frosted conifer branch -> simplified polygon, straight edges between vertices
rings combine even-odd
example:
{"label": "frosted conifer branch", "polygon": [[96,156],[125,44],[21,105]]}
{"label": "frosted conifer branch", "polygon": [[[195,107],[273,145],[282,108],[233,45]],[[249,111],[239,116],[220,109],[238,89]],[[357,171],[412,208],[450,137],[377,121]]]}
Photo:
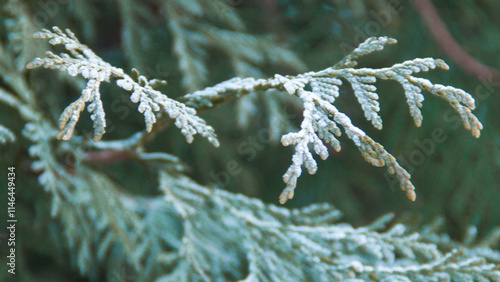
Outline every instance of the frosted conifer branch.
{"label": "frosted conifer branch", "polygon": [[381,51],[387,45],[393,45],[397,43],[397,40],[391,38],[385,37],[370,37],[366,41],[362,43],[343,59],[341,61],[334,65],[334,68],[341,69],[341,68],[356,67],[357,63],[356,59],[360,58],[360,57],[368,55],[376,51]]}
{"label": "frosted conifer branch", "polygon": [[116,79],[116,84],[125,90],[132,92],[131,101],[138,104],[138,110],[144,115],[147,131],[151,132],[153,126],[157,120],[157,115],[161,112],[166,112],[170,118],[175,119],[175,124],[185,136],[188,142],[192,143],[194,134],[201,134],[217,147],[219,145],[213,128],[207,125],[205,121],[196,115],[196,110],[169,98],[152,87],[165,82],[156,80],[150,80],[136,72],[137,79],[135,80],[121,69],[113,66],[104,61],[85,45],[81,44],[70,30],[63,31],[57,27],[53,27],[53,32],[45,29],[35,34],[34,38],[48,39],[51,45],[63,45],[68,52],[57,55],[51,52],[46,53],[47,58],[36,58],[26,66],[30,69],[42,67],[66,72],[72,76],[80,75],[88,80],[87,85],[79,99],[69,105],[62,113],[59,122],[60,133],[57,138],[68,141],[72,136],[80,115],[88,102],[87,110],[91,113],[91,117],[94,122],[94,141],[99,141],[105,132],[106,125],[105,114],[99,91],[102,82],[108,82],[112,79]]}
{"label": "frosted conifer branch", "polygon": [[[183,233],[177,256],[164,256],[161,261],[172,267],[182,265],[183,271],[176,271],[164,275],[160,281],[185,280],[200,280],[204,277],[222,277],[223,270],[239,267],[249,267],[245,277],[229,272],[239,281],[411,281],[463,280],[494,281],[500,277],[498,266],[500,255],[497,251],[459,244],[450,240],[449,236],[436,234],[433,230],[411,233],[409,227],[402,224],[389,225],[394,216],[389,215],[383,216],[368,226],[355,228],[345,223],[336,223],[341,215],[334,207],[327,204],[318,204],[294,210],[282,208],[239,194],[235,194],[219,189],[210,189],[199,185],[186,177],[160,172],[160,190],[165,193],[165,200],[173,205],[183,220]],[[245,266],[240,265],[243,260]]]}
{"label": "frosted conifer branch", "polygon": [[[235,78],[185,96],[180,100],[197,109],[205,109],[252,92],[274,89],[283,90],[301,99],[304,106],[303,120],[299,132],[286,134],[282,138],[282,145],[295,145],[295,153],[292,158],[292,164],[283,176],[284,180],[287,185],[280,197],[280,202],[283,203],[292,198],[298,177],[302,174],[302,165],[313,175],[318,168],[308,145],[311,145],[315,153],[323,159],[328,158],[328,150],[324,143],[330,143],[336,151],[340,151],[340,144],[337,138],[341,133],[339,125],[359,149],[365,160],[375,166],[386,166],[389,172],[396,175],[402,189],[413,202],[416,198],[415,189],[410,180],[410,174],[397,163],[396,159],[379,144],[369,137],[360,129],[352,124],[350,118],[333,105],[339,94],[339,88],[342,84],[341,77],[350,83],[367,119],[378,129],[382,129],[382,120],[378,113],[380,109],[375,84],[377,80],[393,80],[402,85],[412,118],[417,127],[421,126],[423,117],[420,110],[424,97],[421,92],[425,90],[445,100],[461,115],[465,129],[470,130],[474,137],[478,138],[483,127],[477,118],[471,112],[475,107],[473,96],[463,90],[454,87],[435,84],[427,80],[412,75],[438,68],[448,70],[448,65],[440,59],[428,58],[411,60],[388,67],[379,69],[363,68],[355,69],[357,58],[383,49],[385,45],[396,44],[396,39],[381,37],[368,39],[335,66],[316,72],[310,72],[293,76],[276,75],[271,79]],[[305,87],[310,87],[311,91],[307,91]]]}

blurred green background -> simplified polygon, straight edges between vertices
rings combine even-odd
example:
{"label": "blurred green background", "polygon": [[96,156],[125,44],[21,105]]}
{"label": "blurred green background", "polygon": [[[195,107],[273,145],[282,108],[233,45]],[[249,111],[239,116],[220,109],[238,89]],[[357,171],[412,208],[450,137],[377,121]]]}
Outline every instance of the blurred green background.
{"label": "blurred green background", "polygon": [[[347,138],[341,137],[342,152],[332,154],[327,161],[318,160],[319,168],[316,175],[303,174],[299,180],[294,199],[286,204],[291,208],[318,202],[330,202],[344,212],[346,221],[356,225],[365,224],[386,212],[395,212],[399,221],[418,227],[441,215],[446,219],[446,232],[458,240],[462,239],[468,226],[476,225],[481,236],[500,223],[500,82],[485,83],[460,68],[435,42],[413,6],[406,1],[310,1],[306,0],[258,1],[241,0],[223,4],[234,8],[244,20],[249,34],[270,35],[281,45],[293,50],[306,65],[308,70],[320,70],[333,65],[345,55],[346,48],[354,48],[363,36],[389,36],[397,39],[399,43],[360,61],[363,67],[382,67],[419,57],[443,58],[450,66],[450,71],[437,70],[423,75],[434,82],[464,89],[476,98],[476,114],[485,127],[478,140],[456,122],[457,116],[446,102],[427,93],[422,110],[424,120],[421,128],[416,128],[410,116],[402,88],[394,83],[377,83],[384,129],[379,132],[367,122],[351,90],[344,85],[337,105],[339,109],[350,116],[352,121],[392,153],[411,174],[417,193],[417,202],[410,202],[397,186],[387,181],[384,168],[376,168],[365,162],[354,145]],[[236,112],[235,101],[201,114],[215,129],[221,142],[221,148],[215,148],[200,137],[190,146],[176,128],[166,130],[147,146],[150,151],[163,151],[179,156],[190,168],[190,176],[201,183],[239,192],[277,204],[279,194],[284,187],[282,175],[290,164],[293,150],[267,138],[261,132],[267,132],[268,124],[265,106],[261,101],[256,115],[247,128],[240,128],[235,121]],[[138,17],[134,20],[141,24],[133,40],[140,49],[125,51],[121,31],[126,21],[120,16],[116,1],[89,1],[83,7],[76,1],[60,4],[57,15],[48,17],[41,29],[56,25],[73,30],[81,40],[107,61],[128,71],[134,66],[148,76],[168,80],[169,84],[160,90],[172,97],[180,97],[189,92],[181,84],[182,75],[172,51],[172,36],[165,25],[165,17],[157,8],[161,0],[140,4],[156,17],[150,18]],[[64,264],[64,257],[54,255],[57,247],[50,232],[49,199],[37,182],[36,175],[29,170],[28,142],[21,137],[22,122],[14,111],[0,104],[0,123],[14,130],[20,141],[0,148],[2,169],[13,164],[19,169],[17,206],[20,225],[17,232],[24,243],[25,261],[20,262],[51,278],[56,265]],[[500,2],[493,0],[460,1],[444,0],[434,2],[443,21],[459,43],[471,56],[493,68],[500,69],[500,19],[497,14],[500,9]],[[64,75],[38,70],[29,74],[38,84],[32,85],[47,113],[55,121],[65,106],[75,99],[80,91]],[[103,101],[112,122],[104,139],[124,138],[144,128],[143,121],[117,87],[103,87]],[[97,166],[132,193],[140,195],[158,195],[156,176],[138,162],[125,162]],[[218,50],[208,50],[207,61],[209,71],[208,80],[203,86],[209,86],[235,76],[227,61],[227,56]],[[301,120],[301,108],[286,101],[281,107],[297,127]],[[435,128],[445,132],[444,142],[431,142],[436,147],[427,155],[419,144],[428,143]],[[290,69],[264,64],[260,69],[268,76],[294,73]],[[232,160],[240,166],[242,172],[225,179],[221,174]],[[46,1],[24,1],[32,14],[43,13]],[[92,126],[86,113],[77,127],[79,134],[85,134]],[[398,8],[388,22],[380,21],[381,12],[394,11],[390,4]],[[0,24],[7,25],[9,12],[4,9],[0,15]],[[10,36],[1,26],[0,36],[5,43]],[[412,163],[417,154],[424,157]],[[2,208],[0,215],[4,218],[6,209]],[[124,114],[127,107],[132,114]],[[248,149],[242,154],[241,146]]]}

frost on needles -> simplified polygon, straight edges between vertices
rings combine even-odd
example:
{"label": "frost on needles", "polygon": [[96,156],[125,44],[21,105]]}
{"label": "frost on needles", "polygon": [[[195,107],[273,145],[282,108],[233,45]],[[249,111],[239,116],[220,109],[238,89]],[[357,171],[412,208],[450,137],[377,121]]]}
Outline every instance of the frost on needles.
{"label": "frost on needles", "polygon": [[130,97],[131,101],[138,104],[138,111],[144,115],[147,131],[151,132],[153,126],[156,122],[159,114],[166,113],[175,120],[175,124],[185,136],[190,144],[193,140],[193,135],[200,134],[205,137],[216,146],[219,146],[213,128],[207,125],[204,120],[196,116],[196,110],[188,107],[184,104],[173,100],[153,88],[158,85],[167,82],[154,79],[150,80],[134,71],[138,79],[134,79],[119,68],[115,67],[104,61],[85,45],[81,44],[72,32],[66,28],[65,33],[57,27],[53,27],[53,32],[45,29],[35,34],[34,38],[49,39],[50,45],[63,45],[69,53],[55,54],[50,51],[46,53],[47,58],[37,58],[28,64],[28,69],[43,67],[66,72],[72,76],[80,75],[88,81],[86,87],[79,98],[65,109],[59,118],[59,126],[60,132],[57,138],[68,141],[72,136],[81,112],[85,109],[86,103],[90,103],[87,108],[94,123],[94,141],[99,141],[105,132],[106,125],[105,114],[101,99],[100,88],[101,82],[110,82],[113,78],[118,87],[133,93]]}
{"label": "frost on needles", "polygon": [[[433,83],[428,80],[413,75],[437,68],[448,70],[448,65],[440,59],[429,58],[409,60],[389,67],[376,69],[368,68],[356,68],[358,58],[381,50],[387,45],[395,44],[397,40],[385,37],[369,38],[350,54],[332,67],[320,71],[304,73],[294,76],[284,76],[277,74],[270,79],[235,78],[187,95],[176,101],[153,88],[164,81],[150,80],[138,74],[135,80],[121,69],[112,66],[100,58],[86,46],[80,43],[70,30],[63,31],[54,26],[53,31],[45,30],[35,34],[36,38],[48,39],[52,45],[63,45],[68,52],[58,55],[48,51],[45,58],[37,58],[27,66],[31,69],[41,66],[66,72],[73,76],[80,75],[88,81],[87,86],[82,92],[81,96],[64,110],[60,118],[60,139],[67,140],[72,136],[81,111],[90,103],[87,108],[94,123],[94,141],[100,140],[105,132],[106,122],[99,89],[101,83],[115,81],[119,87],[132,93],[130,100],[139,104],[138,111],[144,114],[147,132],[151,132],[156,121],[164,118],[163,112],[174,119],[176,125],[186,137],[188,142],[192,142],[194,134],[201,134],[216,146],[219,144],[213,128],[196,115],[198,111],[213,108],[218,105],[250,93],[269,90],[278,90],[295,96],[302,101],[304,108],[300,131],[286,134],[281,139],[283,146],[294,145],[295,149],[291,165],[283,176],[286,187],[280,197],[280,202],[284,203],[293,197],[295,188],[304,166],[311,175],[317,171],[317,163],[313,156],[313,152],[325,160],[329,155],[325,142],[329,144],[339,152],[341,148],[338,138],[343,130],[347,137],[353,141],[367,162],[378,167],[386,166],[389,172],[395,175],[410,201],[416,199],[415,188],[410,180],[411,176],[382,145],[376,142],[363,131],[352,123],[350,118],[339,110],[334,104],[344,80],[349,82],[367,120],[371,122],[375,128],[382,129],[382,120],[378,113],[380,109],[375,84],[377,80],[392,80],[397,82],[403,87],[410,113],[416,126],[420,126],[423,118],[420,109],[424,100],[423,90],[444,99],[460,114],[465,128],[478,138],[483,127],[475,115],[471,112],[475,107],[474,100],[470,94],[458,88]],[[270,91],[266,94],[274,94]]]}

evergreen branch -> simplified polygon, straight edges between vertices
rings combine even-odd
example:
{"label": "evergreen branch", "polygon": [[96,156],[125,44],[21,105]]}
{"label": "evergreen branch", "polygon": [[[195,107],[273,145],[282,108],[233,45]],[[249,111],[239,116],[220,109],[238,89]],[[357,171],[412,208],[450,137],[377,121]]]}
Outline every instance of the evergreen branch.
{"label": "evergreen branch", "polygon": [[437,44],[442,50],[446,54],[453,60],[454,60],[461,69],[473,76],[477,78],[484,78],[491,79],[494,81],[498,80],[500,76],[497,70],[482,63],[469,54],[467,52],[456,40],[450,32],[441,18],[432,2],[428,0],[412,0],[411,2],[416,10],[419,14],[432,37]]}
{"label": "evergreen branch", "polygon": [[[346,223],[336,223],[342,214],[329,204],[319,204],[291,210],[263,203],[259,200],[217,189],[211,189],[198,185],[186,177],[173,175],[167,172],[160,172],[160,188],[165,194],[166,201],[174,206],[183,219],[184,231],[182,241],[176,256],[164,256],[161,261],[177,269],[161,277],[161,281],[198,280],[205,278],[225,277],[224,280],[259,281],[341,281],[352,279],[367,281],[431,281],[440,279],[469,280],[500,280],[500,271],[495,263],[500,254],[492,250],[489,256],[479,248],[465,246],[452,241],[446,236],[440,236],[428,230],[417,233],[410,232],[407,226],[400,224],[387,228],[393,216],[384,216],[367,226],[355,228]],[[248,265],[246,277],[232,269]]]}
{"label": "evergreen branch", "polygon": [[[214,107],[219,104],[252,92],[274,89],[283,90],[301,99],[304,105],[304,118],[299,132],[286,134],[282,138],[283,146],[295,145],[295,153],[292,159],[292,164],[283,177],[287,186],[279,198],[282,204],[293,197],[295,187],[304,165],[311,175],[317,171],[317,165],[309,149],[310,144],[314,146],[314,151],[324,159],[328,158],[328,151],[323,142],[330,143],[336,151],[340,150],[340,142],[335,138],[341,135],[337,124],[342,126],[347,135],[359,149],[365,160],[376,166],[387,166],[389,173],[395,174],[399,181],[401,189],[405,191],[409,199],[413,201],[417,198],[408,172],[398,164],[394,157],[361,130],[353,125],[348,116],[339,111],[333,104],[338,96],[342,77],[350,83],[367,119],[378,129],[382,129],[382,121],[378,113],[380,109],[378,102],[377,88],[373,85],[378,79],[395,81],[402,85],[411,114],[417,127],[421,126],[423,118],[420,111],[424,97],[421,90],[425,90],[445,100],[461,115],[464,126],[474,137],[478,138],[483,127],[477,118],[471,112],[475,107],[474,100],[470,94],[458,88],[434,84],[426,79],[414,77],[413,74],[437,68],[448,70],[449,68],[442,60],[430,58],[410,60],[390,67],[377,69],[365,68],[356,69],[348,66],[356,66],[356,58],[381,50],[386,45],[396,43],[394,39],[383,37],[368,39],[337,65],[317,72],[311,72],[294,76],[285,76],[277,75],[271,79],[235,78],[185,96],[180,100],[199,110]],[[313,91],[304,90],[309,85]]]}
{"label": "evergreen branch", "polygon": [[182,79],[182,83],[185,88],[191,91],[202,88],[206,83],[208,76],[207,66],[205,62],[206,53],[202,51],[195,40],[189,40],[190,36],[190,32],[182,26],[182,18],[177,14],[177,10],[172,7],[176,4],[172,1],[168,1],[163,4],[167,7],[164,8],[168,16],[168,26],[173,36],[173,52],[176,56],[178,61],[179,69],[183,74]]}
{"label": "evergreen branch", "polygon": [[[52,197],[51,215],[61,223],[60,230],[70,254],[70,258],[81,274],[97,280],[100,264],[111,263],[121,267],[132,266],[136,273],[144,277],[152,277],[155,271],[167,271],[159,267],[156,261],[158,255],[167,251],[166,249],[177,246],[179,233],[175,220],[176,216],[171,212],[171,208],[155,199],[146,202],[140,197],[127,195],[106,175],[84,165],[81,161],[84,156],[79,144],[68,142],[61,143],[57,151],[70,152],[77,160],[72,170],[57,161],[55,151],[50,144],[54,137],[54,131],[48,123],[34,124],[29,123],[22,134],[34,143],[29,149],[30,154],[35,160],[32,164],[32,169],[39,173],[38,181]],[[168,229],[168,235],[161,232]],[[141,281],[150,279],[143,278]]]}
{"label": "evergreen branch", "polygon": [[[210,50],[218,50],[223,53],[232,66],[233,74],[238,77],[265,77],[263,70],[269,65],[285,67],[292,72],[302,72],[306,70],[305,64],[290,50],[278,43],[273,36],[264,36],[248,33],[243,22],[236,9],[219,0],[211,1],[189,0],[191,1],[163,1],[161,7],[168,27],[172,36],[172,50],[178,61],[178,67],[182,75],[182,83],[184,88],[190,92],[199,90],[206,86],[209,71],[213,70],[206,64]],[[237,125],[242,129],[247,128],[264,104],[270,105],[274,103],[269,95],[260,95],[256,93],[237,100],[234,111],[236,115]],[[277,141],[283,132],[272,123],[276,118],[281,119],[276,114],[276,110],[270,106],[267,121],[271,128],[279,129],[273,135],[273,141]],[[217,23],[213,24],[214,19]]]}
{"label": "evergreen branch", "polygon": [[16,140],[14,133],[10,130],[2,125],[0,125],[0,144],[5,144],[9,142],[12,142]]}

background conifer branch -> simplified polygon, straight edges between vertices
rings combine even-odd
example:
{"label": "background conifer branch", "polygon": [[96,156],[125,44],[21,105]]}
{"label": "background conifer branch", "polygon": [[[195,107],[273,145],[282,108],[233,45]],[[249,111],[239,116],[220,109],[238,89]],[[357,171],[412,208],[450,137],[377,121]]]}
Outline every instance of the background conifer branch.
{"label": "background conifer branch", "polygon": [[487,78],[496,81],[500,78],[498,71],[482,63],[468,53],[456,40],[450,32],[441,18],[432,2],[428,0],[414,0],[410,1],[415,9],[420,15],[429,32],[439,47],[466,72],[477,78]]}
{"label": "background conifer branch", "polygon": [[[179,69],[182,73],[182,84],[187,91],[194,92],[207,86],[208,75],[211,69],[207,63],[209,50],[217,50],[226,58],[235,76],[240,77],[252,77],[257,78],[266,77],[265,69],[269,66],[279,70],[284,70],[288,73],[304,72],[307,68],[300,58],[283,44],[276,42],[276,36],[253,34],[249,33],[243,20],[235,8],[219,1],[194,1],[164,1],[161,6],[168,27],[173,37],[172,49],[178,60]],[[247,129],[258,114],[260,109],[265,109],[267,113],[267,125],[275,132],[271,137],[273,141],[279,141],[280,136],[290,125],[280,110],[275,107],[278,102],[295,106],[295,100],[279,98],[275,95],[262,95],[256,92],[236,100],[235,112],[237,125],[243,129]],[[280,120],[285,126],[281,127],[276,124],[275,120]]]}

